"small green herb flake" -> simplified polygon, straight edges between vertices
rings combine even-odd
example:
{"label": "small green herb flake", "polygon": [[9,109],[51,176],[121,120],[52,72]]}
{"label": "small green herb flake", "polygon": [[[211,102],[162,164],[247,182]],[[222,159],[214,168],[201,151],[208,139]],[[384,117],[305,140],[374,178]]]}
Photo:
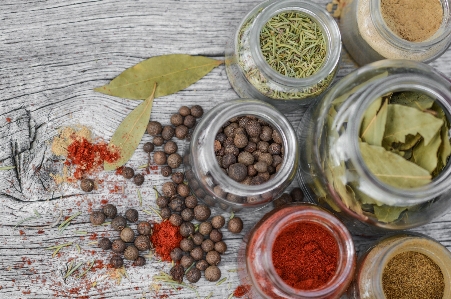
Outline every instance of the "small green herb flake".
{"label": "small green herb flake", "polygon": [[63,278],[65,279],[71,275],[82,265],[83,265],[83,262],[78,263],[75,267],[71,268],[70,267]]}
{"label": "small green herb flake", "polygon": [[227,279],[227,277],[222,278],[224,279],[219,280],[216,284],[216,286],[218,286],[224,283]]}
{"label": "small green herb flake", "polygon": [[148,164],[144,164],[137,167],[139,169],[147,168],[148,166]]}
{"label": "small green herb flake", "polygon": [[214,292],[210,292],[210,294],[206,297],[204,298],[206,299],[210,299],[212,297],[213,293]]}
{"label": "small green herb flake", "polygon": [[14,166],[1,166],[0,169],[0,171],[4,171],[13,169],[17,168]]}
{"label": "small green herb flake", "polygon": [[228,297],[228,299],[230,299],[234,297],[234,294],[232,292]]}
{"label": "small green herb flake", "polygon": [[71,216],[59,225],[58,230],[60,233],[65,230],[65,229],[70,223],[74,218],[78,217],[81,213],[82,212],[79,212],[75,213],[75,214]]}
{"label": "small green herb flake", "polygon": [[140,191],[138,188],[137,193],[139,201],[139,205],[142,206],[142,196]]}

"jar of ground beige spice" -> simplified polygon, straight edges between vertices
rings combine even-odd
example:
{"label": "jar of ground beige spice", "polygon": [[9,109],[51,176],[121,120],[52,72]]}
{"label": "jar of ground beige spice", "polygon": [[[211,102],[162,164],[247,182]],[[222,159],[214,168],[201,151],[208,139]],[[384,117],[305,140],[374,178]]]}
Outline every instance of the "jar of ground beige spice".
{"label": "jar of ground beige spice", "polygon": [[403,0],[347,0],[341,14],[341,28],[343,44],[354,60],[360,65],[364,65],[374,61],[385,59],[405,59],[425,62],[429,62],[440,56],[449,46],[451,42],[451,33],[450,0],[425,0],[421,1]]}
{"label": "jar of ground beige spice", "polygon": [[409,299],[413,298],[422,299],[442,299],[451,298],[451,253],[440,243],[422,234],[410,233],[402,233],[391,235],[380,240],[375,244],[363,255],[358,264],[358,269],[354,283],[348,291],[351,298],[368,299],[378,298],[383,299]]}

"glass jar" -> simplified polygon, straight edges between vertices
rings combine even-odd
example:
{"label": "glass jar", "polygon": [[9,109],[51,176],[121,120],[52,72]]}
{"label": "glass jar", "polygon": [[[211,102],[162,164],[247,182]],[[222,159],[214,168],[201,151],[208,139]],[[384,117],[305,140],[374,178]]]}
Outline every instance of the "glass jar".
{"label": "glass jar", "polygon": [[411,251],[421,253],[433,261],[440,269],[443,275],[445,285],[443,299],[447,298],[451,298],[451,253],[442,245],[438,242],[428,237],[421,234],[405,232],[382,238],[370,247],[359,260],[357,273],[354,282],[348,292],[350,298],[361,299],[371,299],[375,298],[386,299],[383,289],[383,283],[382,278],[384,270],[392,258],[401,253]]}
{"label": "glass jar", "polygon": [[[192,135],[189,147],[184,156],[185,174],[189,184],[195,195],[209,205],[213,206],[219,203],[220,207],[225,210],[231,209],[235,211],[244,208],[253,208],[265,205],[279,196],[294,179],[299,163],[299,154],[295,131],[285,116],[272,106],[264,102],[251,99],[239,99],[226,102],[216,106],[203,116],[197,125]],[[224,124],[232,118],[246,115],[252,115],[268,123],[275,130],[279,132],[282,139],[283,153],[283,159],[278,170],[272,178],[259,185],[247,185],[236,181],[229,177],[220,166],[217,160],[214,149],[215,137]]]}
{"label": "glass jar", "polygon": [[[238,264],[242,270],[239,274],[241,286],[253,286],[248,290],[250,298],[265,298],[322,299],[339,298],[345,292],[352,281],[354,274],[356,262],[354,245],[349,231],[335,216],[318,206],[306,203],[300,203],[282,206],[266,214],[253,228],[249,235],[244,257],[238,256],[239,263],[245,262],[245,265]],[[277,273],[272,261],[272,252],[275,241],[281,231],[288,226],[298,222],[304,222],[318,225],[327,230],[335,239],[338,245],[338,257],[336,271],[326,284],[318,288],[310,290],[302,290],[296,289],[285,283]]]}
{"label": "glass jar", "polygon": [[[382,233],[392,230],[402,230],[422,225],[445,213],[451,205],[451,168],[446,158],[437,176],[425,184],[406,187],[402,185],[393,185],[390,180],[398,176],[397,168],[391,172],[372,173],[363,157],[362,147],[365,155],[370,151],[361,139],[360,129],[364,115],[371,105],[381,98],[398,91],[409,91],[418,92],[429,96],[434,104],[439,106],[443,114],[440,132],[441,140],[449,140],[449,123],[451,112],[451,84],[449,80],[429,66],[418,62],[402,60],[382,60],[363,67],[344,77],[332,87],[322,100],[309,107],[298,129],[301,158],[299,173],[299,179],[307,199],[326,207],[340,217],[354,233],[368,235]],[[390,159],[385,157],[375,163],[388,167],[397,157],[384,151],[384,155],[390,155]],[[410,179],[409,174],[400,176]],[[412,121],[412,126],[421,128]]]}
{"label": "glass jar", "polygon": [[[253,98],[268,102],[284,113],[292,111],[310,103],[328,87],[334,78],[337,69],[341,51],[341,40],[339,28],[334,19],[321,7],[307,0],[273,0],[264,2],[257,6],[244,17],[233,36],[228,42],[225,49],[225,60],[227,75],[232,86],[241,98]],[[274,16],[283,12],[299,12],[307,16],[315,22],[322,30],[326,45],[326,54],[323,64],[316,73],[304,78],[296,78],[283,75],[272,68],[265,60],[260,45],[260,33],[267,22]]]}
{"label": "glass jar", "polygon": [[381,11],[381,0],[351,0],[346,2],[341,13],[340,24],[343,40],[343,44],[348,52],[357,63],[362,66],[375,61],[385,59],[405,59],[426,62],[430,62],[438,57],[447,50],[451,42],[451,21],[450,0],[440,0],[443,10],[443,19],[440,27],[434,35],[425,41],[419,42],[412,42],[404,39],[396,35],[387,25],[383,18]]}

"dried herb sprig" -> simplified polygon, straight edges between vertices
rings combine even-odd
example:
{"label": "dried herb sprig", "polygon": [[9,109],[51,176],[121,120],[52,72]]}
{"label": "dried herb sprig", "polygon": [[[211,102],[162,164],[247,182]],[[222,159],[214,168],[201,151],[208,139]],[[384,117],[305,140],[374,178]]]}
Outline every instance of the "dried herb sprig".
{"label": "dried herb sprig", "polygon": [[159,212],[153,208],[149,206],[149,207],[152,211],[152,212],[147,210],[143,210],[143,212],[149,215],[151,215],[155,214],[161,219],[163,219]]}
{"label": "dried herb sprig", "polygon": [[69,266],[66,273],[63,278],[64,279],[68,278],[71,275],[82,265],[85,263],[83,262],[81,262],[76,265],[76,266],[72,268],[72,262]]}
{"label": "dried herb sprig", "polygon": [[0,166],[0,171],[4,171],[14,169],[17,167],[13,166],[2,166],[1,168]]}
{"label": "dried herb sprig", "polygon": [[78,212],[71,216],[60,224],[58,228],[58,231],[61,233],[69,226],[72,220],[77,217],[82,213],[80,212]]}
{"label": "dried herb sprig", "polygon": [[58,252],[63,248],[69,246],[73,244],[73,242],[71,242],[67,243],[58,245],[52,246],[46,248],[44,248],[48,250],[55,249],[52,255],[52,258],[55,257]]}
{"label": "dried herb sprig", "polygon": [[139,189],[138,188],[137,193],[139,201],[139,205],[142,206],[142,201],[143,201],[141,193]]}
{"label": "dried herb sprig", "polygon": [[218,286],[224,283],[227,279],[227,277],[222,278],[224,279],[219,280],[216,284],[216,286]]}
{"label": "dried herb sprig", "polygon": [[40,218],[42,217],[39,212],[35,209],[34,210],[33,209],[35,216],[28,217],[23,219],[17,223],[14,227],[15,228],[21,224],[27,221]]}
{"label": "dried herb sprig", "polygon": [[186,284],[182,282],[183,283],[180,283],[172,279],[172,277],[166,273],[162,272],[159,273],[161,274],[153,276],[153,281],[158,283],[162,283],[173,287],[184,287],[190,289],[195,292],[198,298],[199,298],[199,294],[196,288],[192,286]]}
{"label": "dried herb sprig", "polygon": [[88,268],[77,277],[79,278],[83,276],[86,275],[86,274],[93,266],[95,262],[94,259],[91,263],[87,262],[88,266]]}

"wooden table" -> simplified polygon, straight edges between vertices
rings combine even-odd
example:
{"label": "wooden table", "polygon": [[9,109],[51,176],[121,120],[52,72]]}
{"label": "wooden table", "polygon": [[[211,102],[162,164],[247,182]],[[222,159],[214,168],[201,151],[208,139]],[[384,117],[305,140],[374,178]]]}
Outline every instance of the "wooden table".
{"label": "wooden table", "polygon": [[[0,166],[15,165],[16,169],[0,172],[0,298],[7,298],[105,298],[166,298],[165,294],[175,298],[195,298],[195,293],[189,289],[175,290],[164,285],[157,293],[152,283],[152,277],[161,270],[168,271],[170,264],[151,259],[144,268],[127,266],[128,277],[118,285],[109,278],[105,278],[106,269],[98,269],[79,279],[72,277],[64,281],[63,276],[69,261],[84,262],[95,260],[107,263],[110,255],[90,243],[98,237],[116,235],[108,226],[94,227],[89,223],[89,210],[100,208],[102,200],[117,204],[121,213],[130,207],[138,207],[141,219],[158,220],[157,215],[149,216],[141,211],[148,206],[155,206],[152,186],[161,186],[164,180],[156,171],[146,176],[146,183],[139,188],[113,173],[99,173],[96,178],[103,181],[99,189],[91,194],[85,194],[72,186],[56,186],[49,174],[61,171],[61,163],[51,153],[49,144],[60,127],[77,124],[89,125],[95,135],[108,140],[120,122],[139,102],[107,96],[93,91],[94,87],[103,85],[127,68],[151,56],[173,53],[199,54],[219,59],[223,58],[225,42],[244,15],[261,1],[255,0],[146,0],[2,0],[0,8]],[[224,66],[220,66],[194,85],[176,94],[156,99],[150,119],[166,123],[179,106],[201,104],[206,111],[221,102],[237,98],[227,79]],[[227,298],[238,285],[236,257],[243,236],[262,215],[269,211],[269,207],[253,213],[239,215],[244,219],[245,229],[239,236],[224,231],[224,236],[229,248],[219,267],[227,280],[219,285],[208,282],[203,278],[196,284],[201,298]],[[429,224],[414,230],[429,235],[451,249],[451,213]],[[61,235],[56,227],[40,228],[54,224],[60,216],[67,217],[78,212],[82,212]],[[431,64],[451,78],[451,50]],[[344,52],[338,79],[356,68]],[[72,246],[62,249],[60,255],[52,258],[52,251],[44,248],[73,241]],[[145,154],[139,149],[128,164],[135,167],[145,163]],[[374,239],[356,237],[357,251],[366,246]],[[286,114],[295,127],[299,122],[303,111]],[[18,221],[35,215],[34,209],[40,214],[41,218],[31,219],[16,227]],[[138,189],[143,196],[143,208],[139,207]],[[149,135],[145,135],[140,145],[151,140]],[[329,0],[316,0],[324,6]],[[80,254],[75,244],[80,244]],[[87,235],[79,235],[86,230]]]}

